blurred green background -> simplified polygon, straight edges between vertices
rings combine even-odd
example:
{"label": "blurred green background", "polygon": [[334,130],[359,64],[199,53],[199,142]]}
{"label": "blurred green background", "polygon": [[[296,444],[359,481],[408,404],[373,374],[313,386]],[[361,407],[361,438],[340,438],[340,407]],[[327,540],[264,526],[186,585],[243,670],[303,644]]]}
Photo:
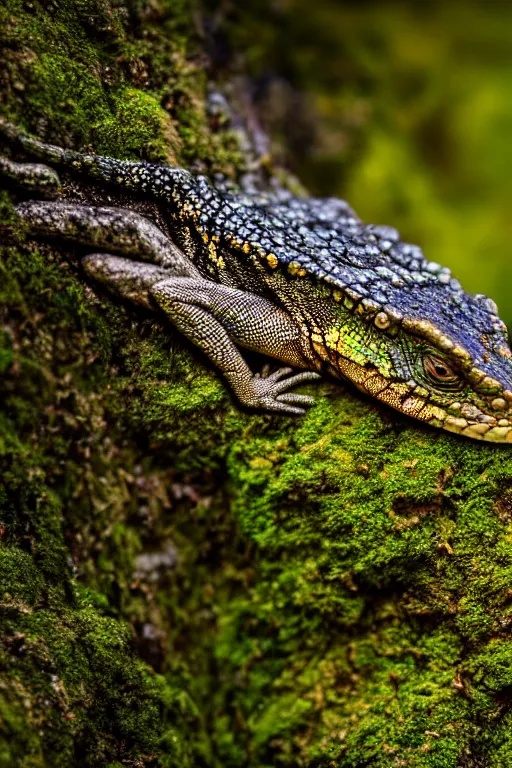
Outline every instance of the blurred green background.
{"label": "blurred green background", "polygon": [[395,225],[406,240],[420,244],[428,258],[450,266],[467,291],[486,293],[497,301],[503,320],[512,323],[512,1],[489,1],[345,2],[337,0],[248,0],[228,17],[229,35],[235,49],[251,76],[265,127],[272,133],[278,151],[314,195],[332,194],[346,198],[365,221]]}

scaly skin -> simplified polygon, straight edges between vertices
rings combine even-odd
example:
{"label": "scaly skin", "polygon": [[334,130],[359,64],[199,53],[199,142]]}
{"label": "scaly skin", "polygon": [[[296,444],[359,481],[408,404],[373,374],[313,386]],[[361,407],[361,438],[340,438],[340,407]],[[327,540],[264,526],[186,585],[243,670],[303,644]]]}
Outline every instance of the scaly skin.
{"label": "scaly skin", "polygon": [[[159,201],[169,223],[173,241],[146,218],[126,209],[85,206],[74,203],[29,201],[18,204],[17,210],[35,236],[51,236],[77,241],[101,251],[83,259],[84,270],[113,291],[137,303],[161,311],[220,368],[239,400],[247,406],[300,414],[312,399],[286,390],[325,371],[354,383],[358,388],[403,413],[449,431],[473,438],[496,442],[512,442],[512,359],[506,327],[498,317],[496,305],[484,296],[467,294],[446,268],[425,260],[419,247],[403,243],[394,229],[363,224],[345,202],[333,199],[297,199],[284,192],[272,195],[234,194],[213,188],[203,176],[195,177],[185,170],[81,154],[41,143],[0,118],[0,134],[39,159],[87,175],[101,184],[118,186],[141,198]],[[47,166],[20,164],[2,158],[0,170],[4,178],[47,197],[58,194],[56,173]],[[308,371],[289,377],[290,367],[267,377],[253,376],[237,348],[242,345]]]}

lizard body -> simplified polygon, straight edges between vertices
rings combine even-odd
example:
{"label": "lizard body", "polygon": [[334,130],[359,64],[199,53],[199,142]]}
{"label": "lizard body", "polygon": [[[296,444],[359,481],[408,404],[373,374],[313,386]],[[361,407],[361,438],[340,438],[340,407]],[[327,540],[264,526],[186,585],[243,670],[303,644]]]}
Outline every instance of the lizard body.
{"label": "lizard body", "polygon": [[[57,201],[18,203],[17,210],[34,234],[66,238],[102,250],[82,260],[87,272],[114,291],[142,305],[163,310],[173,323],[206,353],[222,371],[240,401],[246,405],[299,414],[312,398],[287,392],[289,388],[324,371],[354,383],[360,390],[408,415],[464,436],[496,442],[512,442],[512,357],[505,328],[491,299],[466,293],[446,268],[425,259],[419,247],[402,242],[395,229],[364,224],[344,201],[333,199],[298,199],[285,192],[266,194],[231,193],[214,188],[204,176],[194,176],[185,170],[81,154],[45,144],[22,133],[16,126],[0,120],[0,134],[40,159],[163,204],[172,234],[172,241],[151,222],[130,210],[85,206]],[[47,166],[18,164],[3,158],[0,169],[4,176],[35,190],[58,189],[58,178]],[[237,349],[242,345],[306,371],[288,378],[289,367],[266,378],[253,376]]]}

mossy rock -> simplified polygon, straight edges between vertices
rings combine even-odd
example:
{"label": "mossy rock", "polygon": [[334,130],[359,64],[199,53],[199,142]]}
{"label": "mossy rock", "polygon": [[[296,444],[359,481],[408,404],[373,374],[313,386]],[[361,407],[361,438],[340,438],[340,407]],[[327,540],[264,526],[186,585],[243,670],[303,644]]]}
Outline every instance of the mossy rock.
{"label": "mossy rock", "polygon": [[[287,766],[358,768],[508,768],[512,759],[510,707],[512,684],[512,458],[506,448],[468,443],[402,418],[332,381],[316,387],[317,404],[299,420],[241,412],[214,370],[168,326],[93,291],[73,263],[72,252],[22,239],[18,242],[0,250],[0,514],[1,526],[0,766],[32,768],[43,766],[212,766],[225,768]],[[0,40],[7,65],[2,112],[50,141],[124,157],[171,161],[235,175],[243,160],[234,136],[210,124],[205,107],[206,85],[189,3],[56,3],[47,7],[8,0],[0,11]],[[9,216],[9,197],[4,193],[1,209]]]}

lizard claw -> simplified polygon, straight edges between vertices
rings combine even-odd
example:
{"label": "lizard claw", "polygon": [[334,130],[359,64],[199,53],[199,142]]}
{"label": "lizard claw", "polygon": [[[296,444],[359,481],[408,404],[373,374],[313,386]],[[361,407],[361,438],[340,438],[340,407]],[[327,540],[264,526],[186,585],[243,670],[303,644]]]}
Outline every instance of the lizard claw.
{"label": "lizard claw", "polygon": [[252,392],[245,402],[246,405],[270,411],[290,414],[301,415],[305,414],[305,408],[299,406],[309,406],[314,402],[314,398],[308,395],[302,395],[288,392],[289,389],[308,381],[319,380],[320,376],[317,372],[308,371],[289,376],[293,369],[284,367],[267,376],[255,375],[252,381]]}

